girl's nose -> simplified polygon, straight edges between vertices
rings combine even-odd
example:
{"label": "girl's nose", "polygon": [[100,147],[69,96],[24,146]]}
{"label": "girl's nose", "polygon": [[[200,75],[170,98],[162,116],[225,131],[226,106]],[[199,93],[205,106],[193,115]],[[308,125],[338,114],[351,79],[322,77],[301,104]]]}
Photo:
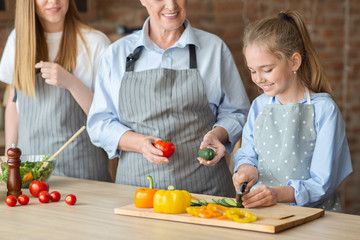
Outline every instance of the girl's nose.
{"label": "girl's nose", "polygon": [[263,82],[264,80],[262,76],[258,71],[256,74],[253,74],[253,82],[257,84]]}

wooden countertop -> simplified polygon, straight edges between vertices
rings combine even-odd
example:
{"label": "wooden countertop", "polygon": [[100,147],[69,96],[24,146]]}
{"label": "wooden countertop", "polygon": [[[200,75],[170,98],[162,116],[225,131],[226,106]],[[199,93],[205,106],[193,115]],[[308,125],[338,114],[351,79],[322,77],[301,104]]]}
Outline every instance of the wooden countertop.
{"label": "wooden countertop", "polygon": [[[113,214],[115,208],[133,203],[133,196],[137,187],[79,179],[55,176],[49,178],[50,191],[55,190],[59,191],[62,196],[61,202],[43,204],[29,194],[28,189],[23,189],[23,193],[31,197],[29,204],[25,206],[18,205],[9,208],[4,201],[6,194],[6,185],[1,181],[0,186],[0,239],[79,239],[234,239],[238,240],[243,238],[250,239],[344,239],[359,239],[360,233],[360,216],[354,215],[326,212],[325,216],[308,223],[274,234],[256,232],[175,222],[118,215]],[[77,203],[73,206],[67,205],[64,201],[65,196],[70,193],[76,195]]]}

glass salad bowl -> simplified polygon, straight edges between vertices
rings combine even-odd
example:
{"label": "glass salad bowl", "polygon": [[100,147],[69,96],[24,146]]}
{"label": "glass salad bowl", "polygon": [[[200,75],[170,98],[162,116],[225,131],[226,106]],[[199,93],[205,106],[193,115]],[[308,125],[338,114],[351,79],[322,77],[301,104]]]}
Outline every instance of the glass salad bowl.
{"label": "glass salad bowl", "polygon": [[[28,188],[32,180],[39,180],[44,181],[48,180],[52,173],[55,162],[55,160],[48,160],[50,155],[23,155],[20,157],[21,161],[20,170],[20,174],[22,181],[22,188]],[[7,163],[7,157],[2,156],[0,159],[0,176],[2,181],[7,185],[7,181],[9,169]]]}

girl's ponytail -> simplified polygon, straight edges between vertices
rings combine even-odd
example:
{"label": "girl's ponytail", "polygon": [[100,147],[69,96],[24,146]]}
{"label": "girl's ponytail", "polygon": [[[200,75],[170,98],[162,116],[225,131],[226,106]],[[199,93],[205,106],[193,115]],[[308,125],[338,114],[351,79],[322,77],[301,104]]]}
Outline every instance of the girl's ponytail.
{"label": "girl's ponytail", "polygon": [[298,31],[302,39],[303,46],[304,52],[302,55],[302,65],[299,70],[299,74],[302,76],[305,86],[315,92],[325,92],[331,95],[333,94],[330,83],[326,75],[320,62],[320,59],[313,45],[310,37],[306,27],[302,19],[300,14],[296,11],[283,11],[282,13],[287,15],[291,20],[292,23],[296,25]]}

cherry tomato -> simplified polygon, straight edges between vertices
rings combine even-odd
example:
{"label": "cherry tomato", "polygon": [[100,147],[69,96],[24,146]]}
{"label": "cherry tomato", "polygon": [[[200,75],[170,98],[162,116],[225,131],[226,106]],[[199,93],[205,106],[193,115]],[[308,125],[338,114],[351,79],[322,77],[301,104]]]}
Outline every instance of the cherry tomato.
{"label": "cherry tomato", "polygon": [[41,191],[38,196],[40,202],[43,203],[48,203],[50,200],[50,194],[46,191]]}
{"label": "cherry tomato", "polygon": [[58,202],[60,200],[61,196],[61,194],[57,191],[52,191],[50,194],[50,200],[53,202]]}
{"label": "cherry tomato", "polygon": [[29,201],[29,197],[27,195],[23,194],[18,197],[18,202],[22,205],[27,205]]}
{"label": "cherry tomato", "polygon": [[176,148],[173,143],[170,142],[165,139],[165,141],[161,140],[157,140],[159,141],[155,142],[154,147],[162,151],[163,152],[163,156],[167,158],[171,157],[174,152]]}
{"label": "cherry tomato", "polygon": [[6,204],[10,207],[14,207],[16,205],[17,201],[16,197],[12,196],[14,195],[10,195],[8,196],[7,196],[5,200]]}
{"label": "cherry tomato", "polygon": [[31,182],[29,186],[29,190],[32,196],[37,197],[38,197],[40,192],[43,191],[49,191],[49,186],[47,182],[35,180]]}
{"label": "cherry tomato", "polygon": [[71,194],[67,195],[65,198],[65,202],[70,205],[74,205],[76,203],[76,199],[77,200],[75,195]]}

